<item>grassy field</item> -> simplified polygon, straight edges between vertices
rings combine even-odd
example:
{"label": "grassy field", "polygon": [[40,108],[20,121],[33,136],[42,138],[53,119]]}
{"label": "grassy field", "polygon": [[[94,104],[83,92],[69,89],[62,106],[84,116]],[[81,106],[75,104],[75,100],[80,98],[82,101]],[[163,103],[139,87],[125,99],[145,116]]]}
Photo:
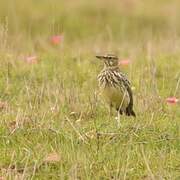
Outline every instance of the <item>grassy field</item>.
{"label": "grassy field", "polygon": [[[136,0],[109,1],[95,0],[88,1],[82,0],[71,1],[59,0],[28,0],[5,1],[1,0],[0,5],[0,179],[17,179],[83,179],[166,180],[180,180],[180,104],[167,104],[166,98],[174,96],[180,99],[180,13],[179,9],[180,4],[178,0],[167,1],[163,0],[140,1]],[[122,59],[128,59],[131,63],[126,66],[120,66],[121,70],[126,73],[132,83],[134,91],[136,119],[122,116],[121,121],[121,126],[118,130],[115,118],[115,112],[113,117],[109,117],[107,107],[99,97],[96,77],[103,65],[94,56],[99,53],[115,53]],[[60,34],[63,38],[59,44],[53,45],[50,37]]]}

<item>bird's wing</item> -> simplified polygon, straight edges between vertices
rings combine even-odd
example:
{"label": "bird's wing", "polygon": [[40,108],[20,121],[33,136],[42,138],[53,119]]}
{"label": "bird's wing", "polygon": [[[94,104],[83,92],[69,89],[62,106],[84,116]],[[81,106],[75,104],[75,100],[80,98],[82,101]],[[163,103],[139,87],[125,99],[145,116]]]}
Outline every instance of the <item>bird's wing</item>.
{"label": "bird's wing", "polygon": [[126,74],[124,74],[120,72],[118,72],[119,75],[123,84],[125,87],[129,95],[130,101],[129,105],[127,106],[130,108],[134,107],[133,106],[133,96],[131,88],[131,83],[130,82],[125,75]]}

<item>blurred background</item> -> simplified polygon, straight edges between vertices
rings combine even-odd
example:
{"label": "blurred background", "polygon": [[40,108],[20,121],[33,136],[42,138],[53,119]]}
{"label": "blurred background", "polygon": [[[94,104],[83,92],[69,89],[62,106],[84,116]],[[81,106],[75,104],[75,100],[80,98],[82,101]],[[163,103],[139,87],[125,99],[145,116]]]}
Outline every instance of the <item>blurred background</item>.
{"label": "blurred background", "polygon": [[98,1],[94,0],[89,1],[79,0],[72,1],[58,0],[37,0],[13,0],[15,1],[7,0],[0,0],[0,35],[1,47],[5,38],[8,46],[21,51],[47,50],[49,48],[47,43],[50,36],[57,34],[63,34],[65,39],[64,46],[68,46],[70,48],[76,48],[76,50],[84,51],[84,47],[88,53],[88,51],[115,51],[119,52],[121,48],[125,47],[122,51],[125,53],[131,49],[145,48],[149,44],[153,44],[158,49],[160,45],[161,50],[175,52],[178,47],[180,31],[180,10],[179,12],[180,2],[177,0],[157,0],[147,1],[149,0],[111,0],[113,1],[103,0]]}

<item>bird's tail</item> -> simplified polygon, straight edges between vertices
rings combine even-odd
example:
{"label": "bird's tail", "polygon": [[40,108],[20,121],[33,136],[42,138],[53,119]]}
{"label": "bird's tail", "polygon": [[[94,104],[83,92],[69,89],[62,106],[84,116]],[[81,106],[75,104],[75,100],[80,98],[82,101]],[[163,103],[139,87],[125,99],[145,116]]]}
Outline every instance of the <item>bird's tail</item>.
{"label": "bird's tail", "polygon": [[127,107],[126,110],[125,114],[128,116],[132,116],[136,117],[136,115],[133,109],[129,107]]}

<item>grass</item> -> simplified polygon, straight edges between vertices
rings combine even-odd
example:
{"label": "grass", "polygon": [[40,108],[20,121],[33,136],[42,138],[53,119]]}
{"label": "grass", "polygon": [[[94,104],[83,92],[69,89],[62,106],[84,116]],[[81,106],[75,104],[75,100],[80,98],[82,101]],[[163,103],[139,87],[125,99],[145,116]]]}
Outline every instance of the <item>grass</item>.
{"label": "grass", "polygon": [[[74,2],[56,1],[27,1],[24,7],[22,0],[0,2],[0,137],[0,161],[1,179],[144,179],[167,179],[178,180],[180,176],[180,126],[179,121],[180,115],[179,104],[169,105],[165,101],[167,97],[172,96],[180,97],[179,85],[180,71],[180,51],[179,44],[180,24],[178,20],[180,16],[178,9],[179,2],[175,0],[171,1],[158,1],[141,2],[129,0],[120,2],[116,1],[89,1],[78,0]],[[98,53],[109,53],[117,53],[121,58],[129,58],[133,62],[128,66],[120,69],[128,75],[134,87],[135,107],[137,119],[122,116],[122,125],[120,129],[117,128],[115,118],[108,116],[107,108],[103,101],[99,98],[96,77],[103,65],[93,57]],[[65,40],[58,46],[52,46],[48,39],[55,34],[63,34]],[[29,64],[23,60],[26,56],[37,55],[38,63]],[[52,159],[52,153],[56,154]]]}

